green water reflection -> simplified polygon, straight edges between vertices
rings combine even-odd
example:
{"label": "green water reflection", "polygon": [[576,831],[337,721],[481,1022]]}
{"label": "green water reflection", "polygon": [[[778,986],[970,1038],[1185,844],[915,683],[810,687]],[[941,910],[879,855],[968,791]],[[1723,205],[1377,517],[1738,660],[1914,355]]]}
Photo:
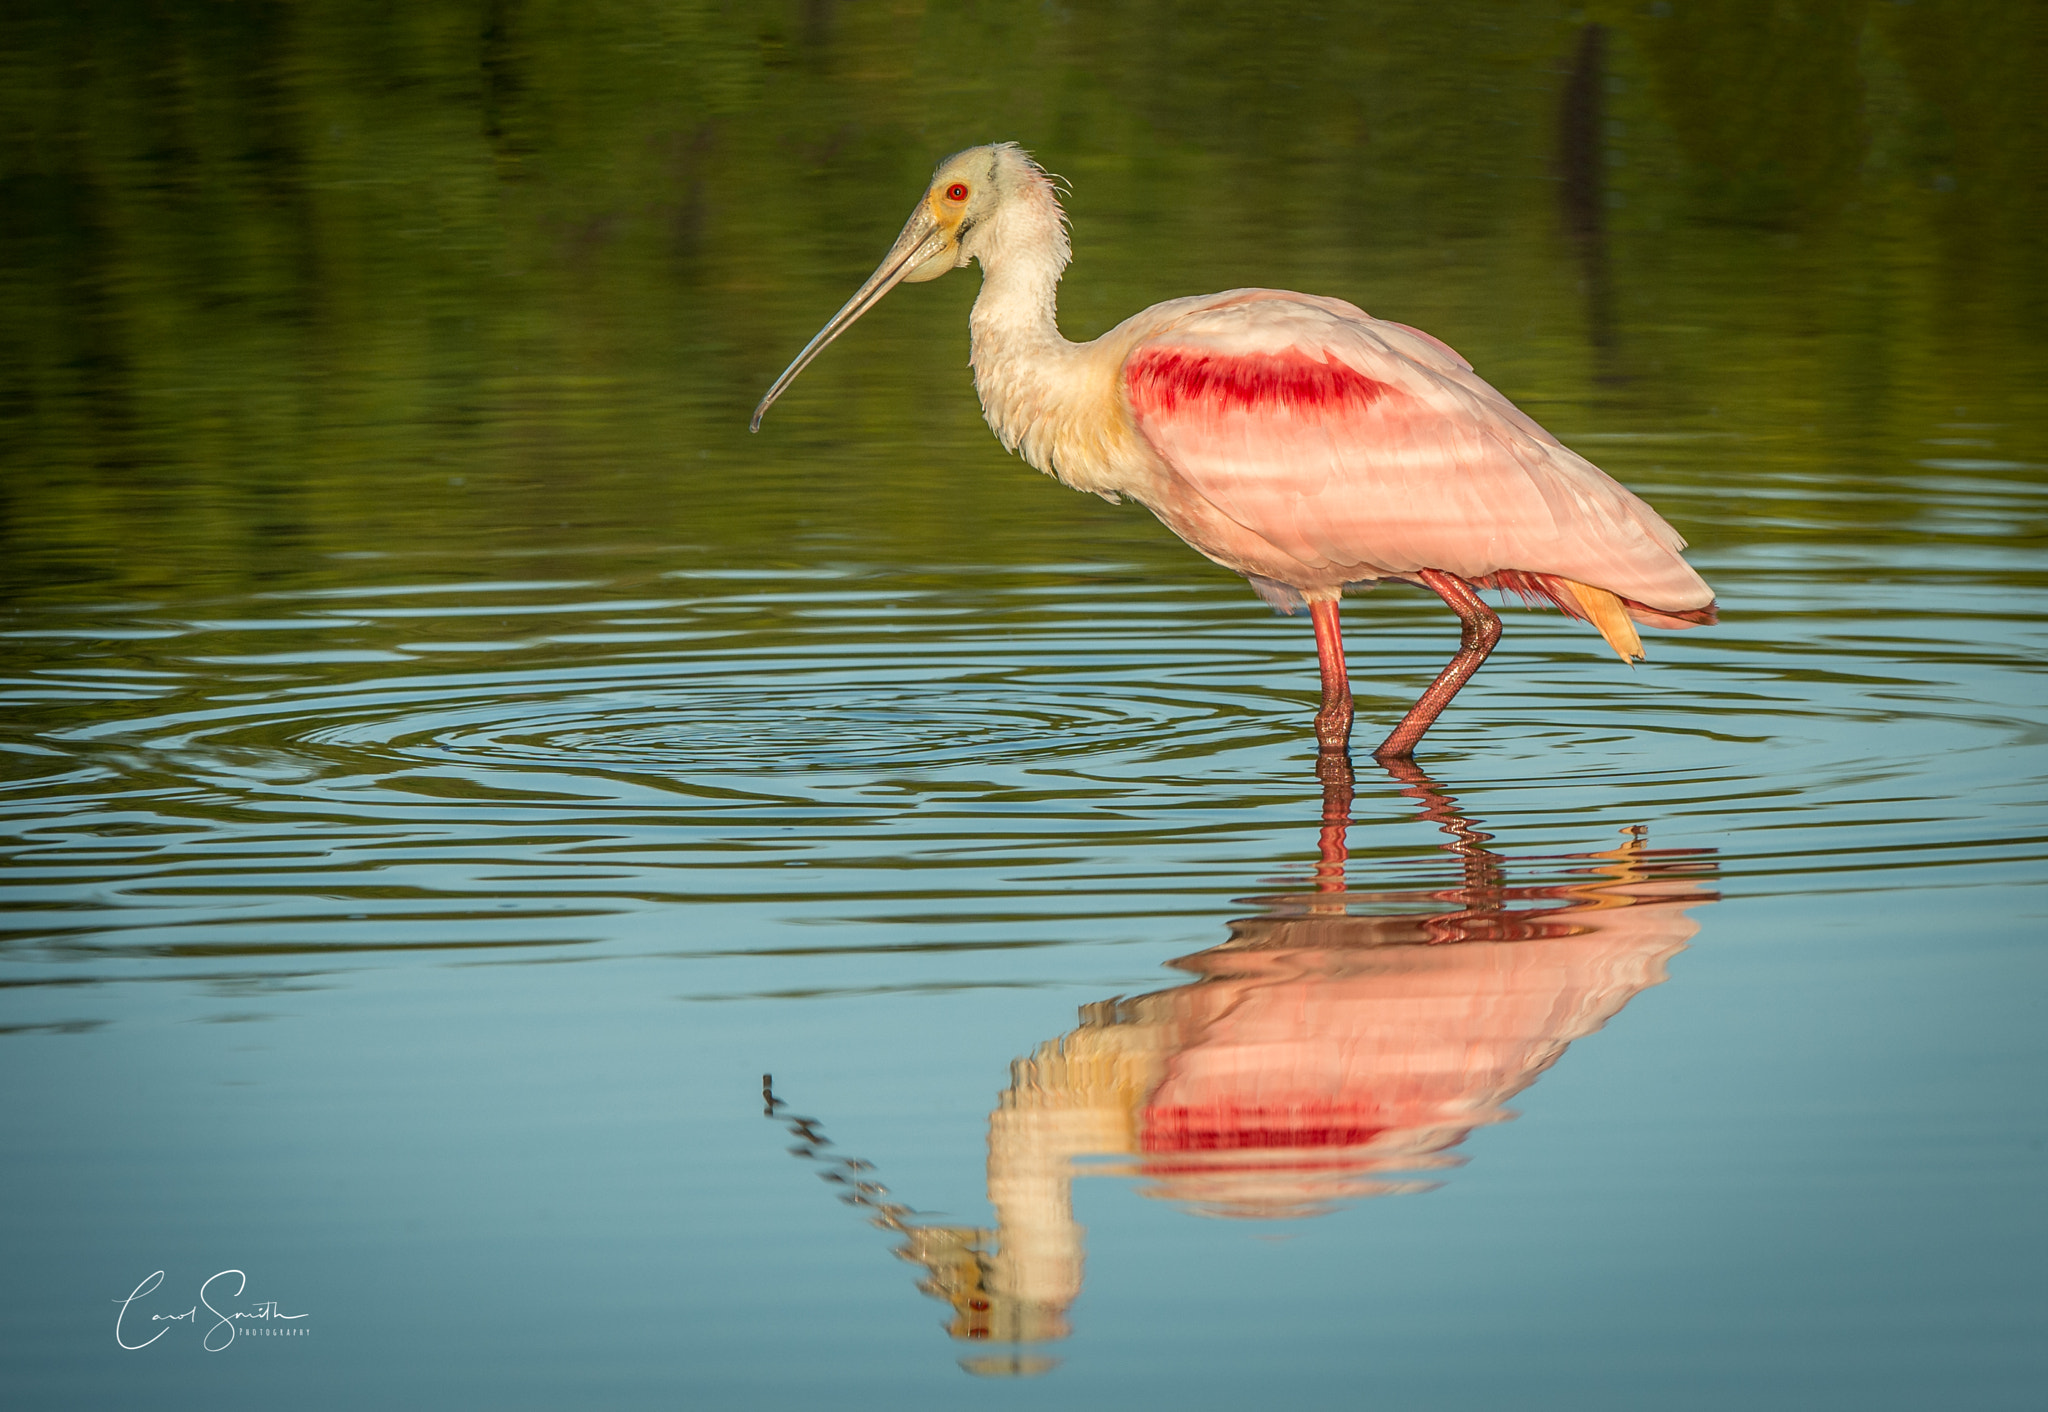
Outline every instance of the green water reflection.
{"label": "green water reflection", "polygon": [[[962,364],[969,279],[897,297],[809,377],[763,441],[741,435],[750,400],[870,265],[935,155],[990,137],[1018,137],[1071,179],[1078,260],[1065,295],[1068,333],[1088,337],[1151,300],[1253,282],[1337,294],[1444,336],[1522,404],[1640,486],[1701,546],[1813,537],[1912,538],[1948,508],[1913,460],[2032,481],[2044,461],[2044,43],[2035,7],[1994,3],[1565,5],[966,7],[814,2],[801,5],[104,5],[12,7],[0,24],[0,434],[7,500],[0,582],[14,603],[383,578],[334,554],[432,555],[478,545],[548,554],[629,537],[751,559],[844,544],[883,561],[969,544],[975,561],[1044,562],[1083,548],[1145,553],[1183,577],[1210,573],[1141,519],[1058,493],[1007,463],[981,426]],[[2045,525],[2036,509],[1968,530],[2038,544]]]}

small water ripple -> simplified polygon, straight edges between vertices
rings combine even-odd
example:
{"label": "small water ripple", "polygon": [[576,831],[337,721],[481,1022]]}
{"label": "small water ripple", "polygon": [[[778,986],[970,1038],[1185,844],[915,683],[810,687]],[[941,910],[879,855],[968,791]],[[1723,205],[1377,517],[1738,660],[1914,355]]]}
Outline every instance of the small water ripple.
{"label": "small water ripple", "polygon": [[[1105,918],[1186,914],[1305,868],[1314,809],[1308,726],[1316,685],[1307,623],[1269,617],[1231,584],[1158,585],[1130,567],[1080,565],[956,577],[942,593],[913,572],[699,570],[619,577],[368,586],[244,602],[70,610],[9,633],[8,728],[0,740],[1,955],[22,964],[101,957],[376,955],[484,948],[674,949],[677,907],[700,909],[683,954],[776,954],[794,927],[931,924],[949,932],[936,950],[1100,939]],[[1431,738],[1427,757],[1514,854],[1554,851],[1621,824],[1650,823],[1664,842],[1718,849],[1727,892],[1935,886],[1956,876],[2035,875],[2048,847],[2037,760],[2011,747],[2040,743],[2044,589],[2000,564],[1962,573],[1953,559],[1841,548],[1788,565],[1770,549],[1711,565],[1727,618],[1722,628],[1653,638],[1653,662],[1630,674],[1556,617],[1511,614],[1505,647]],[[1362,735],[1396,715],[1452,645],[1449,619],[1419,595],[1394,589],[1360,598],[1349,612]],[[1444,866],[1426,830],[1365,779],[1353,854],[1391,884],[1423,885]]]}

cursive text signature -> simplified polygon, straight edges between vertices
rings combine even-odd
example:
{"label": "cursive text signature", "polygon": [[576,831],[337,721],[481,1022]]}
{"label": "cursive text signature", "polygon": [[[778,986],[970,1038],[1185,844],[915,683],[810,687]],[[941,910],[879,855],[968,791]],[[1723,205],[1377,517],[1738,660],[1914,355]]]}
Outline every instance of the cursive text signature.
{"label": "cursive text signature", "polygon": [[[247,1287],[247,1275],[240,1269],[225,1269],[212,1275],[200,1285],[197,1303],[183,1312],[169,1313],[148,1313],[147,1323],[166,1325],[148,1337],[131,1344],[125,1336],[124,1320],[136,1318],[138,1336],[143,1330],[143,1312],[131,1307],[157,1290],[165,1280],[166,1271],[158,1270],[139,1282],[125,1299],[114,1301],[120,1306],[115,1325],[116,1342],[124,1349],[137,1350],[150,1346],[170,1331],[170,1325],[184,1323],[198,1327],[198,1311],[203,1307],[215,1320],[202,1337],[202,1347],[209,1352],[223,1352],[245,1328],[245,1321],[256,1321],[254,1326],[267,1329],[273,1321],[280,1326],[309,1317],[305,1314],[284,1314],[276,1300],[258,1301],[252,1309],[221,1309],[211,1300],[218,1299],[223,1306],[241,1298]],[[231,1276],[236,1280],[232,1290],[213,1288]],[[291,1333],[304,1334],[304,1329],[290,1329]]]}

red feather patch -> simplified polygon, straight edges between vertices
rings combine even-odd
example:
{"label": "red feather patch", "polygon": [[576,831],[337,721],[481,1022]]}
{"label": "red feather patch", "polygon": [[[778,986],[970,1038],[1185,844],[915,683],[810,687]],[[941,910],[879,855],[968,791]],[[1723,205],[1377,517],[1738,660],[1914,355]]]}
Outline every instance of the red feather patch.
{"label": "red feather patch", "polygon": [[1324,362],[1293,351],[1275,354],[1218,354],[1171,348],[1144,348],[1131,357],[1125,368],[1126,387],[1132,409],[1141,418],[1172,413],[1190,404],[1209,410],[1254,410],[1262,407],[1329,410],[1362,410],[1395,391],[1390,385],[1370,378],[1341,363]]}

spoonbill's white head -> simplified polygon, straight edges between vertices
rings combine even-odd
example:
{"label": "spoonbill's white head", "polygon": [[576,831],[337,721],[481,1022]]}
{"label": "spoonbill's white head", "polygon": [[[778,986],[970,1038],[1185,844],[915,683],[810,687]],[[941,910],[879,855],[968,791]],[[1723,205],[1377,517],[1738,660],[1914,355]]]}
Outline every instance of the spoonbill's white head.
{"label": "spoonbill's white head", "polygon": [[776,379],[754,411],[750,428],[757,431],[768,408],[820,352],[899,283],[929,281],[988,254],[1000,236],[1001,215],[1027,193],[1042,203],[1050,197],[1050,179],[1020,147],[1010,142],[969,148],[942,161],[891,249],[876,270]]}

